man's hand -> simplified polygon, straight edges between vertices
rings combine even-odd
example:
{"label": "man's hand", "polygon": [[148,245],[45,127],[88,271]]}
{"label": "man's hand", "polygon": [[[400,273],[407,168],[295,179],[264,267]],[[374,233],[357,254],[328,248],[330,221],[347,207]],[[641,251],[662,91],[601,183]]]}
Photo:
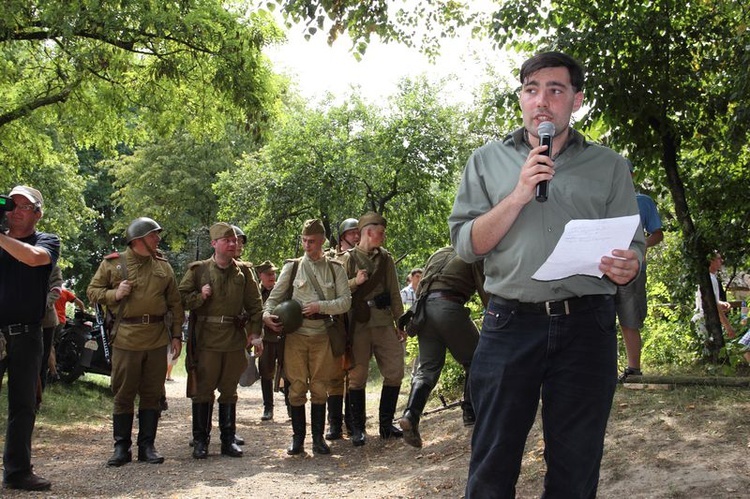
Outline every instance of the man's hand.
{"label": "man's hand", "polygon": [[122,300],[123,298],[127,296],[131,293],[132,287],[131,283],[127,280],[122,280],[118,286],[115,292],[115,299],[118,301]]}
{"label": "man's hand", "polygon": [[261,356],[264,348],[262,338],[255,336],[248,336],[248,340],[247,342],[246,349],[254,349],[255,354],[256,358]]}
{"label": "man's hand", "polygon": [[212,294],[212,289],[210,285],[211,284],[205,284],[201,289],[201,293],[203,300],[207,300]]}
{"label": "man's hand", "polygon": [[172,360],[174,360],[178,359],[181,353],[182,345],[182,343],[181,338],[172,338],[172,339],[171,343],[173,352]]}
{"label": "man's hand", "polygon": [[302,308],[302,312],[304,316],[308,317],[312,315],[320,313],[320,303],[316,301],[306,304]]}
{"label": "man's hand", "polygon": [[619,285],[624,285],[631,281],[637,274],[640,270],[640,264],[638,260],[638,254],[632,250],[616,249],[612,251],[612,257],[608,256],[602,256],[599,268],[610,280]]}
{"label": "man's hand", "polygon": [[264,325],[273,331],[277,333],[281,333],[283,326],[277,315],[267,314],[263,314],[263,321]]}
{"label": "man's hand", "polygon": [[369,278],[367,270],[363,269],[358,269],[357,272],[355,279],[357,286],[364,284]]}

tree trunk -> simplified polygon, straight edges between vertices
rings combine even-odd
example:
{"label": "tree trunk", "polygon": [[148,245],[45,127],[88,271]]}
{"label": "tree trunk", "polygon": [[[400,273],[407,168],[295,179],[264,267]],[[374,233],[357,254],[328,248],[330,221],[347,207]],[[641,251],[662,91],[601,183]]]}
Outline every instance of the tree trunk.
{"label": "tree trunk", "polygon": [[704,239],[696,230],[690,214],[685,194],[685,189],[678,170],[679,144],[672,130],[671,121],[664,115],[661,120],[657,119],[650,120],[653,127],[660,137],[662,146],[662,160],[667,177],[667,181],[673,200],[677,219],[681,227],[685,249],[686,258],[693,275],[697,276],[701,292],[703,309],[708,336],[705,340],[706,352],[706,360],[715,364],[719,362],[721,349],[724,345],[723,335],[716,302],[708,271],[708,262],[706,257],[711,253],[711,248],[707,248]]}

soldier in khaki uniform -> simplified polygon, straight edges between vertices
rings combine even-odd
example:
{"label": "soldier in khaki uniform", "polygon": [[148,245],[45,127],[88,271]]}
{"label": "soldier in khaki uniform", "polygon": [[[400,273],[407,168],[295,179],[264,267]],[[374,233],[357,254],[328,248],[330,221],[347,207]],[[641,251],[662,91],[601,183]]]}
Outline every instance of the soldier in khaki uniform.
{"label": "soldier in khaki uniform", "polygon": [[[264,325],[263,332],[263,352],[258,361],[258,367],[260,378],[263,402],[263,413],[261,417],[261,421],[268,421],[273,419],[274,412],[273,389],[273,384],[277,369],[281,369],[280,337],[277,333]],[[254,267],[260,282],[261,295],[264,305],[275,285],[277,268],[269,259]],[[284,383],[283,390],[288,409],[288,384]]]}
{"label": "soldier in khaki uniform", "polygon": [[423,300],[425,323],[418,335],[419,349],[419,366],[412,378],[411,390],[407,406],[399,423],[404,432],[405,443],[415,447],[422,447],[422,440],[419,431],[419,421],[429,396],[438,381],[445,362],[446,351],[450,351],[455,360],[464,367],[465,377],[462,406],[464,426],[472,426],[475,420],[469,389],[470,364],[479,339],[478,331],[465,304],[477,292],[486,309],[489,298],[483,288],[484,280],[484,261],[480,260],[471,264],[463,261],[451,245],[435,251],[427,261],[423,277],[416,290],[417,299]]}
{"label": "soldier in khaki uniform", "polygon": [[[351,435],[351,415],[349,409],[349,399],[346,387],[347,372],[344,368],[342,360],[338,358],[334,364],[334,370],[332,378],[329,384],[327,405],[329,429],[325,436],[326,440],[337,440],[343,438],[343,421],[346,420],[347,431]],[[341,222],[338,229],[339,236],[338,245],[330,250],[328,256],[338,260],[349,250],[355,247],[360,238],[357,218],[348,218]],[[347,407],[346,414],[344,417],[343,407]]]}
{"label": "soldier in khaki uniform", "polygon": [[105,305],[117,318],[112,343],[112,364],[111,383],[114,396],[113,424],[114,430],[114,452],[107,465],[120,466],[131,461],[131,435],[134,416],[134,399],[139,395],[139,409],[138,460],[158,464],[165,459],[155,451],[154,443],[160,412],[159,400],[162,395],[167,367],[167,349],[170,342],[177,357],[181,352],[181,320],[183,311],[173,270],[167,261],[156,252],[162,228],[153,219],[142,217],[133,221],[126,230],[127,249],[123,254],[115,253],[106,256],[87,288],[89,302]]}
{"label": "soldier in khaki uniform", "polygon": [[237,389],[239,379],[247,365],[244,349],[253,346],[258,354],[262,352],[260,333],[262,306],[258,285],[251,268],[235,260],[237,240],[236,234],[231,225],[222,222],[212,225],[209,231],[215,253],[210,259],[191,263],[179,286],[179,291],[186,309],[195,315],[193,360],[197,361],[197,391],[192,397],[193,447],[193,458],[202,459],[207,457],[215,390],[219,390],[219,424],[221,435],[221,453],[233,457],[241,457],[243,453],[235,441]]}
{"label": "soldier in khaki uniform", "polygon": [[300,328],[285,337],[284,363],[285,374],[290,383],[290,399],[293,433],[293,440],[287,452],[291,455],[302,454],[306,430],[305,404],[309,390],[311,402],[311,431],[313,443],[313,452],[317,454],[330,454],[330,450],[323,437],[328,386],[334,361],[326,323],[331,320],[331,316],[345,313],[350,309],[351,299],[347,277],[341,265],[325,256],[322,248],[325,240],[325,229],[319,219],[305,221],[302,232],[302,244],[306,254],[297,261],[288,261],[283,267],[277,283],[265,303],[263,321],[267,328],[281,333],[283,325],[273,312],[277,305],[286,300],[291,290],[291,298],[302,305],[303,322]]}
{"label": "soldier in khaki uniform", "polygon": [[403,432],[392,424],[404,373],[404,352],[402,343],[406,334],[395,327],[396,322],[403,312],[398,279],[393,258],[382,246],[385,239],[386,221],[382,216],[374,212],[368,212],[359,219],[360,240],[354,249],[349,250],[343,257],[343,264],[346,269],[352,294],[352,310],[350,323],[354,328],[352,349],[354,364],[349,374],[349,391],[353,428],[352,443],[357,447],[365,444],[365,390],[370,359],[374,354],[383,379],[379,410],[379,431],[381,438],[401,437]]}

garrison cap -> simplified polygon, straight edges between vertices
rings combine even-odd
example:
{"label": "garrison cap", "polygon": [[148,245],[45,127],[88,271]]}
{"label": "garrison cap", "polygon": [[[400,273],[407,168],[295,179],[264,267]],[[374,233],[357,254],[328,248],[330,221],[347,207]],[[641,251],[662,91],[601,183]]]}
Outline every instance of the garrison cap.
{"label": "garrison cap", "polygon": [[274,272],[278,270],[276,266],[269,260],[267,260],[255,266],[255,269],[258,274],[269,272],[273,271]]}
{"label": "garrison cap", "polygon": [[358,227],[361,231],[365,227],[369,225],[381,225],[385,227],[387,223],[386,219],[376,212],[370,211],[361,216],[359,220]]}
{"label": "garrison cap", "polygon": [[303,236],[306,236],[320,234],[325,235],[325,229],[322,223],[319,219],[311,219],[304,222],[302,233]]}
{"label": "garrison cap", "polygon": [[41,193],[36,189],[28,186],[20,185],[13,188],[9,195],[11,197],[15,195],[19,195],[25,197],[29,201],[39,207],[43,207],[43,198]]}
{"label": "garrison cap", "polygon": [[218,222],[210,227],[209,232],[211,240],[215,240],[227,237],[237,237],[234,228],[230,224],[223,222]]}

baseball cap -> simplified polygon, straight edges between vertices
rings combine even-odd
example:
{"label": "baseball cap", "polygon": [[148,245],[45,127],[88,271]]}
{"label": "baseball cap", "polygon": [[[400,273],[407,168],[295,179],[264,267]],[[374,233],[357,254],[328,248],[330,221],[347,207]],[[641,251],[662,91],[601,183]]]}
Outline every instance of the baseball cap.
{"label": "baseball cap", "polygon": [[19,195],[24,197],[32,203],[41,207],[43,206],[43,198],[41,194],[38,190],[28,186],[20,185],[13,188],[9,195],[11,197],[15,195]]}

